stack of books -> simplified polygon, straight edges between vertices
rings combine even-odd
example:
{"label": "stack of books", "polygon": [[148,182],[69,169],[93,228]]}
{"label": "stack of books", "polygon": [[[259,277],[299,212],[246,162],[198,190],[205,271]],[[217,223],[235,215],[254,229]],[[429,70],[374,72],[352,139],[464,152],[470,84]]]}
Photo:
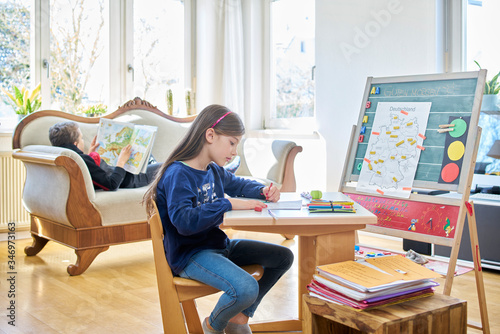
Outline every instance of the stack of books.
{"label": "stack of books", "polygon": [[329,213],[333,212],[350,213],[355,213],[356,211],[354,207],[354,202],[350,201],[332,201],[324,200],[318,199],[320,200],[312,200],[308,205],[309,212],[320,213]]}
{"label": "stack of books", "polygon": [[317,273],[308,287],[309,295],[334,303],[349,306],[357,310],[365,310],[432,295],[435,287],[439,285],[433,278],[438,278],[442,276],[400,255],[391,255],[356,261],[348,261],[317,267]]}

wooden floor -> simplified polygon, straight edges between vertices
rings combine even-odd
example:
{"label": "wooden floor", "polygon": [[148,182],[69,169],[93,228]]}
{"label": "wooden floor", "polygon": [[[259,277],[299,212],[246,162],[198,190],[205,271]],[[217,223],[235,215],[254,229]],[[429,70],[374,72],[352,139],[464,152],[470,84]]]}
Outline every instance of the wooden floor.
{"label": "wooden floor", "polygon": [[[71,277],[66,273],[66,267],[77,258],[70,248],[51,242],[36,257],[26,257],[23,250],[26,245],[31,244],[31,239],[16,240],[16,250],[15,269],[17,273],[14,285],[16,298],[9,298],[8,291],[10,285],[7,281],[9,269],[6,262],[8,253],[7,242],[0,242],[1,271],[0,276],[0,333],[147,333],[162,333],[162,326],[151,245],[151,241],[114,246],[107,251],[99,255],[87,271],[81,276]],[[263,301],[252,321],[291,319],[297,316],[297,262]],[[484,275],[491,333],[500,333],[500,272],[485,270]],[[473,271],[455,278],[451,296],[467,300],[469,320],[480,322],[474,276]],[[297,242],[293,240],[286,241],[279,235],[228,231],[232,238],[251,238],[281,244],[291,248],[297,256]],[[401,248],[401,242],[360,235],[360,242],[397,250]],[[198,306],[202,317],[206,318],[219,295],[198,299]],[[13,299],[15,303],[15,327],[8,325],[7,308]],[[469,329],[468,333],[480,333],[480,331]]]}

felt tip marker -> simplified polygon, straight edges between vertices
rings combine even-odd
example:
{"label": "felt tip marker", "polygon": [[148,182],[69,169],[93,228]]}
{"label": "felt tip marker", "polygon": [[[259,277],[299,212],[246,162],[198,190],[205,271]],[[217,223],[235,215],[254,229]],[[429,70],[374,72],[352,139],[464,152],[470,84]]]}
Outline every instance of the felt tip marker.
{"label": "felt tip marker", "polygon": [[269,209],[268,211],[269,215],[275,219],[276,221],[278,219],[274,212],[273,212]]}
{"label": "felt tip marker", "polygon": [[271,189],[273,185],[272,181],[269,187],[268,192],[266,194],[266,200],[268,200],[268,196]]}

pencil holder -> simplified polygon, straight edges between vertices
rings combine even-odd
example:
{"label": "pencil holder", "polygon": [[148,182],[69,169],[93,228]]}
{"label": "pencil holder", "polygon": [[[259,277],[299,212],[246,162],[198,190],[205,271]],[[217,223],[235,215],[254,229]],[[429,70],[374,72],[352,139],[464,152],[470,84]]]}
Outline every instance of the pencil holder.
{"label": "pencil holder", "polygon": [[312,190],[310,194],[311,194],[312,199],[321,199],[322,197],[322,192],[319,190]]}

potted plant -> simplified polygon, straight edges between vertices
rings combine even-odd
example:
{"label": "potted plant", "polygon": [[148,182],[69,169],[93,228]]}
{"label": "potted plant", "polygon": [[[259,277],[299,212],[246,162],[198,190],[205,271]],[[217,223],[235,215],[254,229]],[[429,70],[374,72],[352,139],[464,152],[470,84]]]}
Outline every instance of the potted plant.
{"label": "potted plant", "polygon": [[186,110],[187,116],[196,114],[193,101],[193,92],[189,89],[187,89],[185,93]]}
{"label": "potted plant", "polygon": [[96,104],[98,105],[94,105],[83,107],[81,113],[82,113],[88,117],[98,117],[106,113],[107,111],[107,106],[103,104]]}
{"label": "potted plant", "polygon": [[[500,81],[498,81],[500,75],[500,71],[490,80],[485,82],[485,88],[481,107],[481,111],[486,113],[491,112],[496,112],[500,111],[500,94],[499,96],[500,88]],[[481,70],[481,67],[477,61],[474,61],[478,66]]]}
{"label": "potted plant", "polygon": [[38,84],[35,89],[31,92],[23,86],[20,90],[17,86],[13,85],[13,90],[14,91],[10,92],[2,88],[2,92],[9,97],[8,103],[11,105],[15,113],[18,115],[19,119],[38,110],[41,106],[41,99],[40,94],[41,84]]}
{"label": "potted plant", "polygon": [[172,89],[169,88],[166,93],[167,112],[169,115],[173,115],[173,94]]}

